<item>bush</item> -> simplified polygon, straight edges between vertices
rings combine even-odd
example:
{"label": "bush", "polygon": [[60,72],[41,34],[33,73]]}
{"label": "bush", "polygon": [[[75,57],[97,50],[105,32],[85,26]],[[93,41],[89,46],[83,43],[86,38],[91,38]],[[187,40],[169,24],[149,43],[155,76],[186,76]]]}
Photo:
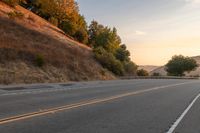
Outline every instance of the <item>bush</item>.
{"label": "bush", "polygon": [[43,66],[45,62],[44,63],[44,59],[42,55],[37,55],[35,61],[36,61],[36,65],[39,67],[42,67]]}
{"label": "bush", "polygon": [[61,29],[67,34],[71,36],[73,36],[76,32],[75,24],[69,21],[64,21],[60,24],[59,25],[60,30]]}
{"label": "bush", "polygon": [[154,72],[152,76],[161,76],[160,73],[158,73]]}
{"label": "bush", "polygon": [[140,76],[149,76],[149,74],[146,70],[142,69],[138,70],[137,71],[137,75]]}
{"label": "bush", "polygon": [[100,48],[96,48],[94,51],[95,55],[95,57],[100,64],[105,68],[106,68],[111,71],[115,74],[121,76],[124,74],[124,69],[122,63],[113,56],[113,54],[106,52],[102,47],[98,47]]}
{"label": "bush", "polygon": [[88,34],[86,30],[80,29],[74,34],[74,36],[73,37],[78,41],[84,44],[87,44],[88,42]]}
{"label": "bush", "polygon": [[9,12],[8,14],[9,18],[13,19],[16,18],[23,18],[24,16],[24,14],[20,12],[15,11],[13,12]]}
{"label": "bush", "polygon": [[134,62],[130,61],[129,62],[125,62],[124,67],[126,75],[132,75],[130,76],[136,75],[137,69],[138,67]]}
{"label": "bush", "polygon": [[58,19],[57,19],[53,17],[51,17],[51,19],[50,17],[48,21],[52,24],[56,26],[58,26]]}

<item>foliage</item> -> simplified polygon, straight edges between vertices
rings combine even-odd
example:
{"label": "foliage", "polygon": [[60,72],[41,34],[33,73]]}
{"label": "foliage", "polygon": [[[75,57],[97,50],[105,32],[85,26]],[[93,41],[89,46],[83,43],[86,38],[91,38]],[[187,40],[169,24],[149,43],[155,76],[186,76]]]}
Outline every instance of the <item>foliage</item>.
{"label": "foliage", "polygon": [[53,17],[50,17],[48,21],[53,24],[53,25],[58,26],[58,19]]}
{"label": "foliage", "polygon": [[77,30],[75,34],[72,36],[77,39],[76,40],[82,43],[87,44],[88,42],[88,36],[87,31],[83,29],[78,29],[80,30]]}
{"label": "foliage", "polygon": [[137,69],[138,67],[134,62],[130,61],[129,62],[125,62],[124,64],[125,74],[128,75],[136,75]]}
{"label": "foliage", "polygon": [[23,6],[27,8],[32,10],[32,11],[50,22],[55,25],[62,29],[64,32],[70,36],[74,37],[79,42],[87,44],[88,43],[88,39],[87,24],[84,17],[83,16],[79,14],[79,11],[77,3],[73,0],[26,0],[26,3],[22,3]]}
{"label": "foliage", "polygon": [[88,45],[93,48],[97,61],[104,67],[111,71],[117,75],[124,75],[122,74],[131,75],[136,75],[137,65],[130,60],[130,53],[127,49],[125,44],[121,45],[121,39],[117,32],[117,28],[112,28],[100,24],[96,21],[92,21],[89,28],[86,21],[84,17],[79,12],[79,8],[77,3],[73,0],[25,0],[25,2],[21,2],[21,5],[47,20],[64,31],[68,35],[72,37],[76,40],[80,42]]}
{"label": "foliage", "polygon": [[[91,47],[95,49],[95,52],[97,60],[106,68],[114,73],[118,75],[136,75],[137,65],[134,64],[136,63],[131,62],[130,57],[130,53],[127,49],[125,44],[121,45],[121,40],[117,32],[116,28],[112,28],[106,27],[102,25],[95,21],[92,21],[89,27],[89,31],[88,29],[89,35],[89,43]],[[115,69],[112,67],[111,66],[112,63],[117,64]],[[113,71],[118,70],[120,71],[115,72]]]}
{"label": "foliage", "polygon": [[102,47],[107,51],[113,53],[114,53],[121,43],[121,40],[118,34],[117,33],[116,27],[112,29],[108,27],[104,27],[103,25],[98,24],[98,22],[94,21],[92,21],[90,26],[89,27],[89,42],[90,44],[93,48]]}
{"label": "foliage", "polygon": [[154,76],[161,76],[160,73],[155,72],[151,75]]}
{"label": "foliage", "polygon": [[39,55],[36,55],[35,61],[37,66],[40,67],[42,67],[43,66],[45,62],[44,63],[44,59],[42,55],[38,54]]}
{"label": "foliage", "polygon": [[130,53],[127,49],[125,44],[122,45],[117,49],[115,53],[115,57],[122,62],[129,62],[130,60],[129,55],[130,57]]}
{"label": "foliage", "polygon": [[104,67],[113,72],[114,74],[119,75],[123,75],[124,73],[124,71],[122,63],[113,56],[112,54],[105,51],[104,48],[100,47],[98,49],[97,47],[94,51],[95,55],[95,57],[102,65]]}
{"label": "foliage", "polygon": [[146,70],[142,69],[138,70],[137,71],[137,75],[140,76],[149,76],[149,74]]}
{"label": "foliage", "polygon": [[18,18],[23,18],[24,16],[24,14],[20,12],[14,11],[13,12],[9,12],[8,14],[9,18],[12,18],[13,19],[17,17]]}
{"label": "foliage", "polygon": [[198,66],[197,62],[193,59],[188,57],[185,57],[181,55],[177,55],[173,56],[171,60],[166,64],[166,70],[168,73],[168,75],[173,76],[184,76],[184,72],[189,72],[196,69]]}

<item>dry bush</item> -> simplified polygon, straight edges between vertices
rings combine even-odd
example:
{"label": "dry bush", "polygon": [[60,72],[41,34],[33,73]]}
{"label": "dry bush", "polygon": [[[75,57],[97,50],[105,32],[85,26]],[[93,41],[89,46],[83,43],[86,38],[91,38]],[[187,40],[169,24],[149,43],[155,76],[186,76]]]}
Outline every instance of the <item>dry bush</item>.
{"label": "dry bush", "polygon": [[20,12],[14,11],[13,12],[9,12],[7,15],[9,16],[9,18],[13,19],[17,18],[22,19],[24,16],[24,14]]}

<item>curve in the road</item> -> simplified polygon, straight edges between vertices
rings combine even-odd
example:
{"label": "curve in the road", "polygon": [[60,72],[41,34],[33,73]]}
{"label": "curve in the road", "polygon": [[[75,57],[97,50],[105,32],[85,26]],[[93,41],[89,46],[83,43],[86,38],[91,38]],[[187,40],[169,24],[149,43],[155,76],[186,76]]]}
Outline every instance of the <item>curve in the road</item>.
{"label": "curve in the road", "polygon": [[21,115],[11,117],[2,119],[0,119],[0,125],[13,122],[22,120],[35,117],[37,116],[41,116],[43,115],[55,113],[61,111],[68,110],[84,106],[100,103],[106,102],[114,100],[125,97],[139,94],[144,93],[161,89],[169,87],[172,87],[181,85],[185,84],[194,83],[192,82],[185,82],[183,83],[173,84],[169,85],[161,86],[147,89],[138,91],[135,91],[118,95],[113,96],[105,98],[99,99],[97,99],[85,101],[78,103],[68,105],[54,108],[42,110],[41,111],[29,113]]}

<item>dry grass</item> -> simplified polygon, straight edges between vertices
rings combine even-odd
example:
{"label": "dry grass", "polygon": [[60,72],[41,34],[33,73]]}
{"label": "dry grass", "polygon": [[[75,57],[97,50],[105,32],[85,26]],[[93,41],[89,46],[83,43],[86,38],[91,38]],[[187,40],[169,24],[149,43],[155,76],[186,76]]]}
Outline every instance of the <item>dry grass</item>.
{"label": "dry grass", "polygon": [[[65,82],[71,80],[75,81],[84,80],[111,79],[115,78],[109,72],[103,73],[104,69],[97,63],[93,57],[93,54],[90,48],[74,41],[64,35],[60,29],[58,29],[39,17],[29,13],[29,15],[25,14],[23,19],[16,18],[15,21],[12,19],[8,19],[7,12],[10,12],[16,9],[12,10],[4,5],[3,7],[8,10],[3,13],[1,7],[0,12],[0,83],[26,83],[49,82]],[[42,68],[37,67],[36,63],[36,59],[37,55],[41,55],[43,58],[45,63]],[[20,12],[24,13],[23,10],[27,11],[24,9]],[[0,1],[0,7],[2,4]]]}

